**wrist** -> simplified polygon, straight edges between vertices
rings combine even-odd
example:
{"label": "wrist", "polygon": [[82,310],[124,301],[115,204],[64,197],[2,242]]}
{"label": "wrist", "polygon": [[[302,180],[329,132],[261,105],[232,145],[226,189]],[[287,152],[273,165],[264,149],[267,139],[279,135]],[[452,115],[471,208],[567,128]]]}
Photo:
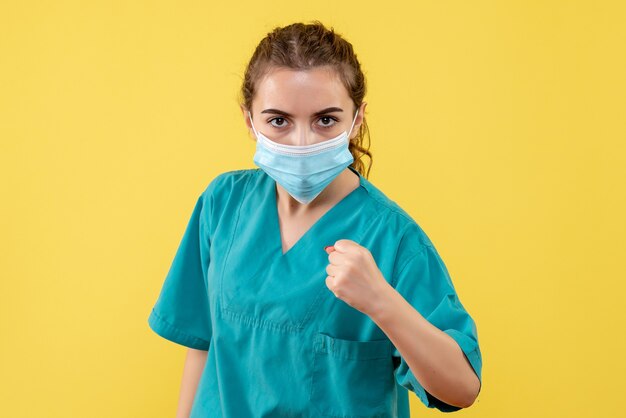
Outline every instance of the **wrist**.
{"label": "wrist", "polygon": [[369,315],[375,323],[380,324],[385,322],[388,318],[393,317],[393,312],[396,305],[397,307],[396,297],[400,294],[384,279],[383,283],[374,301],[370,310]]}

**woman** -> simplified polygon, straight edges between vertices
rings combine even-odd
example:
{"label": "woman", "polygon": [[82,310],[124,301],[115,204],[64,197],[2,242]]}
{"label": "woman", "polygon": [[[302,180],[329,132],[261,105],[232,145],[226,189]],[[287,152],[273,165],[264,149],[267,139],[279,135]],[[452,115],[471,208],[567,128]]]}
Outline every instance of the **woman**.
{"label": "woman", "polygon": [[258,45],[247,68],[242,89],[241,111],[257,147],[253,160],[259,168],[229,171],[217,175],[200,195],[158,299],[149,317],[150,327],[161,336],[189,348],[182,385],[178,416],[205,417],[409,417],[408,391],[414,392],[425,405],[449,412],[471,405],[480,391],[482,362],[475,323],[461,304],[447,270],[431,241],[415,221],[364,177],[363,155],[372,156],[361,146],[366,128],[364,113],[365,78],[350,43],[315,20],[312,24],[297,23],[273,30]]}

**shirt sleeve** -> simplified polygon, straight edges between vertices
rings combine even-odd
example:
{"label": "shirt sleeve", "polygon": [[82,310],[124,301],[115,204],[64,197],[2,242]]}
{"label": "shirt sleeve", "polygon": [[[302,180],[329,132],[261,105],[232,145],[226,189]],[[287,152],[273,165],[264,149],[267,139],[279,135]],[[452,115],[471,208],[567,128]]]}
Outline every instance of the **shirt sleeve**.
{"label": "shirt sleeve", "polygon": [[198,199],[193,210],[166,277],[157,300],[148,317],[148,323],[151,329],[163,338],[187,347],[202,350],[208,350],[212,333],[206,272],[209,264],[209,253],[210,241],[205,220],[207,208],[206,190]]}
{"label": "shirt sleeve", "polygon": [[[447,269],[435,248],[430,244],[422,244],[402,265],[393,283],[396,290],[423,316],[432,324],[453,338],[458,344],[482,384],[482,358],[477,336],[477,329],[474,321],[462,304],[456,292]],[[415,376],[398,350],[394,347],[393,352],[395,368],[395,377],[398,384],[415,393],[420,400],[429,408],[436,408],[443,412],[453,412],[462,408],[444,402],[436,398],[425,390]]]}

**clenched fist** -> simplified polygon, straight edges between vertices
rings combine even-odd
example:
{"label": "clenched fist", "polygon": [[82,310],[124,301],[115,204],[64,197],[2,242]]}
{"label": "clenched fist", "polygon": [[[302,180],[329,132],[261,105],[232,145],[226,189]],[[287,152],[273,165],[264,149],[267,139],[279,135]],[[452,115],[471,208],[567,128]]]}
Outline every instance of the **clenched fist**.
{"label": "clenched fist", "polygon": [[376,309],[378,304],[387,292],[390,286],[383,276],[369,250],[355,242],[347,239],[339,239],[334,245],[324,248],[328,254],[329,263],[326,268],[326,285],[333,294],[354,308],[370,316]]}

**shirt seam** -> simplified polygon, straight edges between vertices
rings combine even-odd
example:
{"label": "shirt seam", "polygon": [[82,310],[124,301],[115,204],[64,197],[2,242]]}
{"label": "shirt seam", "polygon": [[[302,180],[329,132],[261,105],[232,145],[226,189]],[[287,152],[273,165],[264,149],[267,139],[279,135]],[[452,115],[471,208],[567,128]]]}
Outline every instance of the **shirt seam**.
{"label": "shirt seam", "polygon": [[162,323],[169,328],[180,334],[182,336],[187,339],[191,342],[197,342],[201,344],[208,345],[211,343],[204,339],[188,333],[182,330],[178,327],[169,321],[165,319],[153,308],[153,313],[155,317],[158,321]]}
{"label": "shirt seam", "polygon": [[403,263],[396,276],[392,278],[391,285],[391,286],[395,288],[397,284],[398,279],[402,274],[410,262],[416,258],[424,253],[429,245],[427,244],[421,243],[419,244],[420,248],[419,247],[420,251],[419,251],[415,254],[411,256]]}
{"label": "shirt seam", "polygon": [[[249,185],[252,180],[252,175],[248,175],[242,194],[243,198],[241,199],[237,208],[236,219],[233,225],[230,241],[227,248],[222,265],[221,271],[218,282],[219,285],[217,290],[219,297],[219,306],[220,310],[224,309],[224,298],[222,290],[225,271],[225,267],[231,252],[232,247],[239,223],[241,213],[241,209],[245,200],[247,196],[246,192],[247,192]],[[246,171],[244,170],[236,170],[239,171]]]}

